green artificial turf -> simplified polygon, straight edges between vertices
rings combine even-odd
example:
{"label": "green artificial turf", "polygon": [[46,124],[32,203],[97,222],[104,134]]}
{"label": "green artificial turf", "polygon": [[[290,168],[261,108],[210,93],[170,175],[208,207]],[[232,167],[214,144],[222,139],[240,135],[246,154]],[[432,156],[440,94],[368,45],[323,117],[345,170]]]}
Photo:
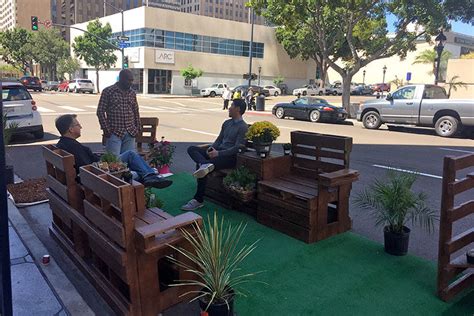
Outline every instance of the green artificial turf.
{"label": "green artificial turf", "polygon": [[[204,207],[197,211],[203,218],[215,211],[224,216],[225,220],[236,224],[245,221],[247,225],[242,242],[249,244],[259,239],[257,249],[244,261],[243,272],[264,271],[255,278],[268,284],[250,283],[244,285],[243,290],[251,294],[246,297],[237,297],[235,311],[240,315],[420,315],[470,315],[474,315],[474,290],[448,303],[441,301],[436,295],[436,265],[426,260],[410,255],[399,257],[389,255],[384,252],[382,245],[350,232],[346,233],[309,245],[258,223],[251,217],[237,211],[228,210],[207,201]],[[195,179],[186,174],[180,174],[170,177],[175,182],[168,189],[156,190],[157,196],[165,202],[164,209],[172,215],[182,214],[179,207],[193,197],[195,190]]]}

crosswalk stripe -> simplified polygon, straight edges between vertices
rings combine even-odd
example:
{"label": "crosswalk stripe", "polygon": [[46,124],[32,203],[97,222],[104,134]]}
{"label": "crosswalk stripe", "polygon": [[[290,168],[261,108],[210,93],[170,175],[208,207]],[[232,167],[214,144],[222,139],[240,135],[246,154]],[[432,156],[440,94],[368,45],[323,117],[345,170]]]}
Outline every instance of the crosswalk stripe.
{"label": "crosswalk stripe", "polygon": [[85,107],[96,109],[97,107],[97,105],[89,105]]}
{"label": "crosswalk stripe", "polygon": [[37,107],[37,111],[42,113],[51,112],[57,112],[55,111],[47,108],[41,107]]}
{"label": "crosswalk stripe", "polygon": [[61,108],[72,111],[79,112],[84,112],[85,110],[78,108],[70,106],[58,106]]}

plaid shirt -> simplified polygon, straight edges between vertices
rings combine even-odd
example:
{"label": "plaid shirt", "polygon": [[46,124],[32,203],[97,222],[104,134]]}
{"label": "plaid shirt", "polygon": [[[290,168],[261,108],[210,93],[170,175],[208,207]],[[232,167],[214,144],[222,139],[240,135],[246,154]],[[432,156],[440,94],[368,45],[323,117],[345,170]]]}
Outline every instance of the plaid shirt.
{"label": "plaid shirt", "polygon": [[136,136],[140,129],[140,121],[138,103],[136,98],[136,94],[132,89],[125,91],[119,88],[118,83],[115,84],[104,89],[102,92],[97,110],[97,114],[101,128],[105,134],[114,134],[121,138],[128,132],[131,136]]}

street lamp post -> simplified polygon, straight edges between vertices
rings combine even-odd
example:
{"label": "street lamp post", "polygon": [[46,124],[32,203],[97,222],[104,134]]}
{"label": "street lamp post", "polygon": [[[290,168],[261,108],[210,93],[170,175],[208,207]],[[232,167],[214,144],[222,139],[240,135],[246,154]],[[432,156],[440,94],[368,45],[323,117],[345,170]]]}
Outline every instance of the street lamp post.
{"label": "street lamp post", "polygon": [[435,85],[437,85],[439,80],[439,73],[441,58],[444,47],[444,44],[447,39],[445,35],[444,35],[442,31],[440,31],[440,32],[436,38],[435,39],[436,44],[435,49],[437,53],[436,67],[435,80]]}
{"label": "street lamp post", "polygon": [[[103,1],[104,5],[104,17],[105,15],[106,9],[106,5],[110,6],[112,8],[121,13],[121,37],[124,37],[124,10],[116,7],[105,0]],[[121,48],[122,64],[122,69],[124,69],[124,63],[125,59],[124,56],[124,48]]]}
{"label": "street lamp post", "polygon": [[387,68],[386,65],[384,65],[383,69],[383,73],[382,88],[381,90],[382,94],[382,98],[383,96],[384,90],[385,76]]}
{"label": "street lamp post", "polygon": [[261,74],[262,67],[260,65],[258,68],[258,86],[260,86],[260,82]]}
{"label": "street lamp post", "polygon": [[363,83],[365,86],[365,80],[366,70],[363,70]]}

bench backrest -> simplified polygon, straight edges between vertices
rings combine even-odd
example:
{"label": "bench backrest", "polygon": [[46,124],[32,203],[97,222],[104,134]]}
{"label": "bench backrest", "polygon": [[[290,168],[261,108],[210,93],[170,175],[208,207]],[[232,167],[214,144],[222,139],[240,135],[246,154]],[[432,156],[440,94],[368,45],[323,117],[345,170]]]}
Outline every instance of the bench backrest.
{"label": "bench backrest", "polygon": [[136,137],[136,141],[138,150],[147,150],[148,148],[144,147],[156,140],[156,136],[157,128],[159,123],[159,119],[155,117],[141,117],[140,120],[141,129],[140,133]]}
{"label": "bench backrest", "polygon": [[302,131],[291,131],[292,157],[292,170],[302,175],[312,177],[316,177],[321,173],[325,173],[332,172],[349,168],[350,153],[352,149],[352,138],[348,137],[322,134]]}

